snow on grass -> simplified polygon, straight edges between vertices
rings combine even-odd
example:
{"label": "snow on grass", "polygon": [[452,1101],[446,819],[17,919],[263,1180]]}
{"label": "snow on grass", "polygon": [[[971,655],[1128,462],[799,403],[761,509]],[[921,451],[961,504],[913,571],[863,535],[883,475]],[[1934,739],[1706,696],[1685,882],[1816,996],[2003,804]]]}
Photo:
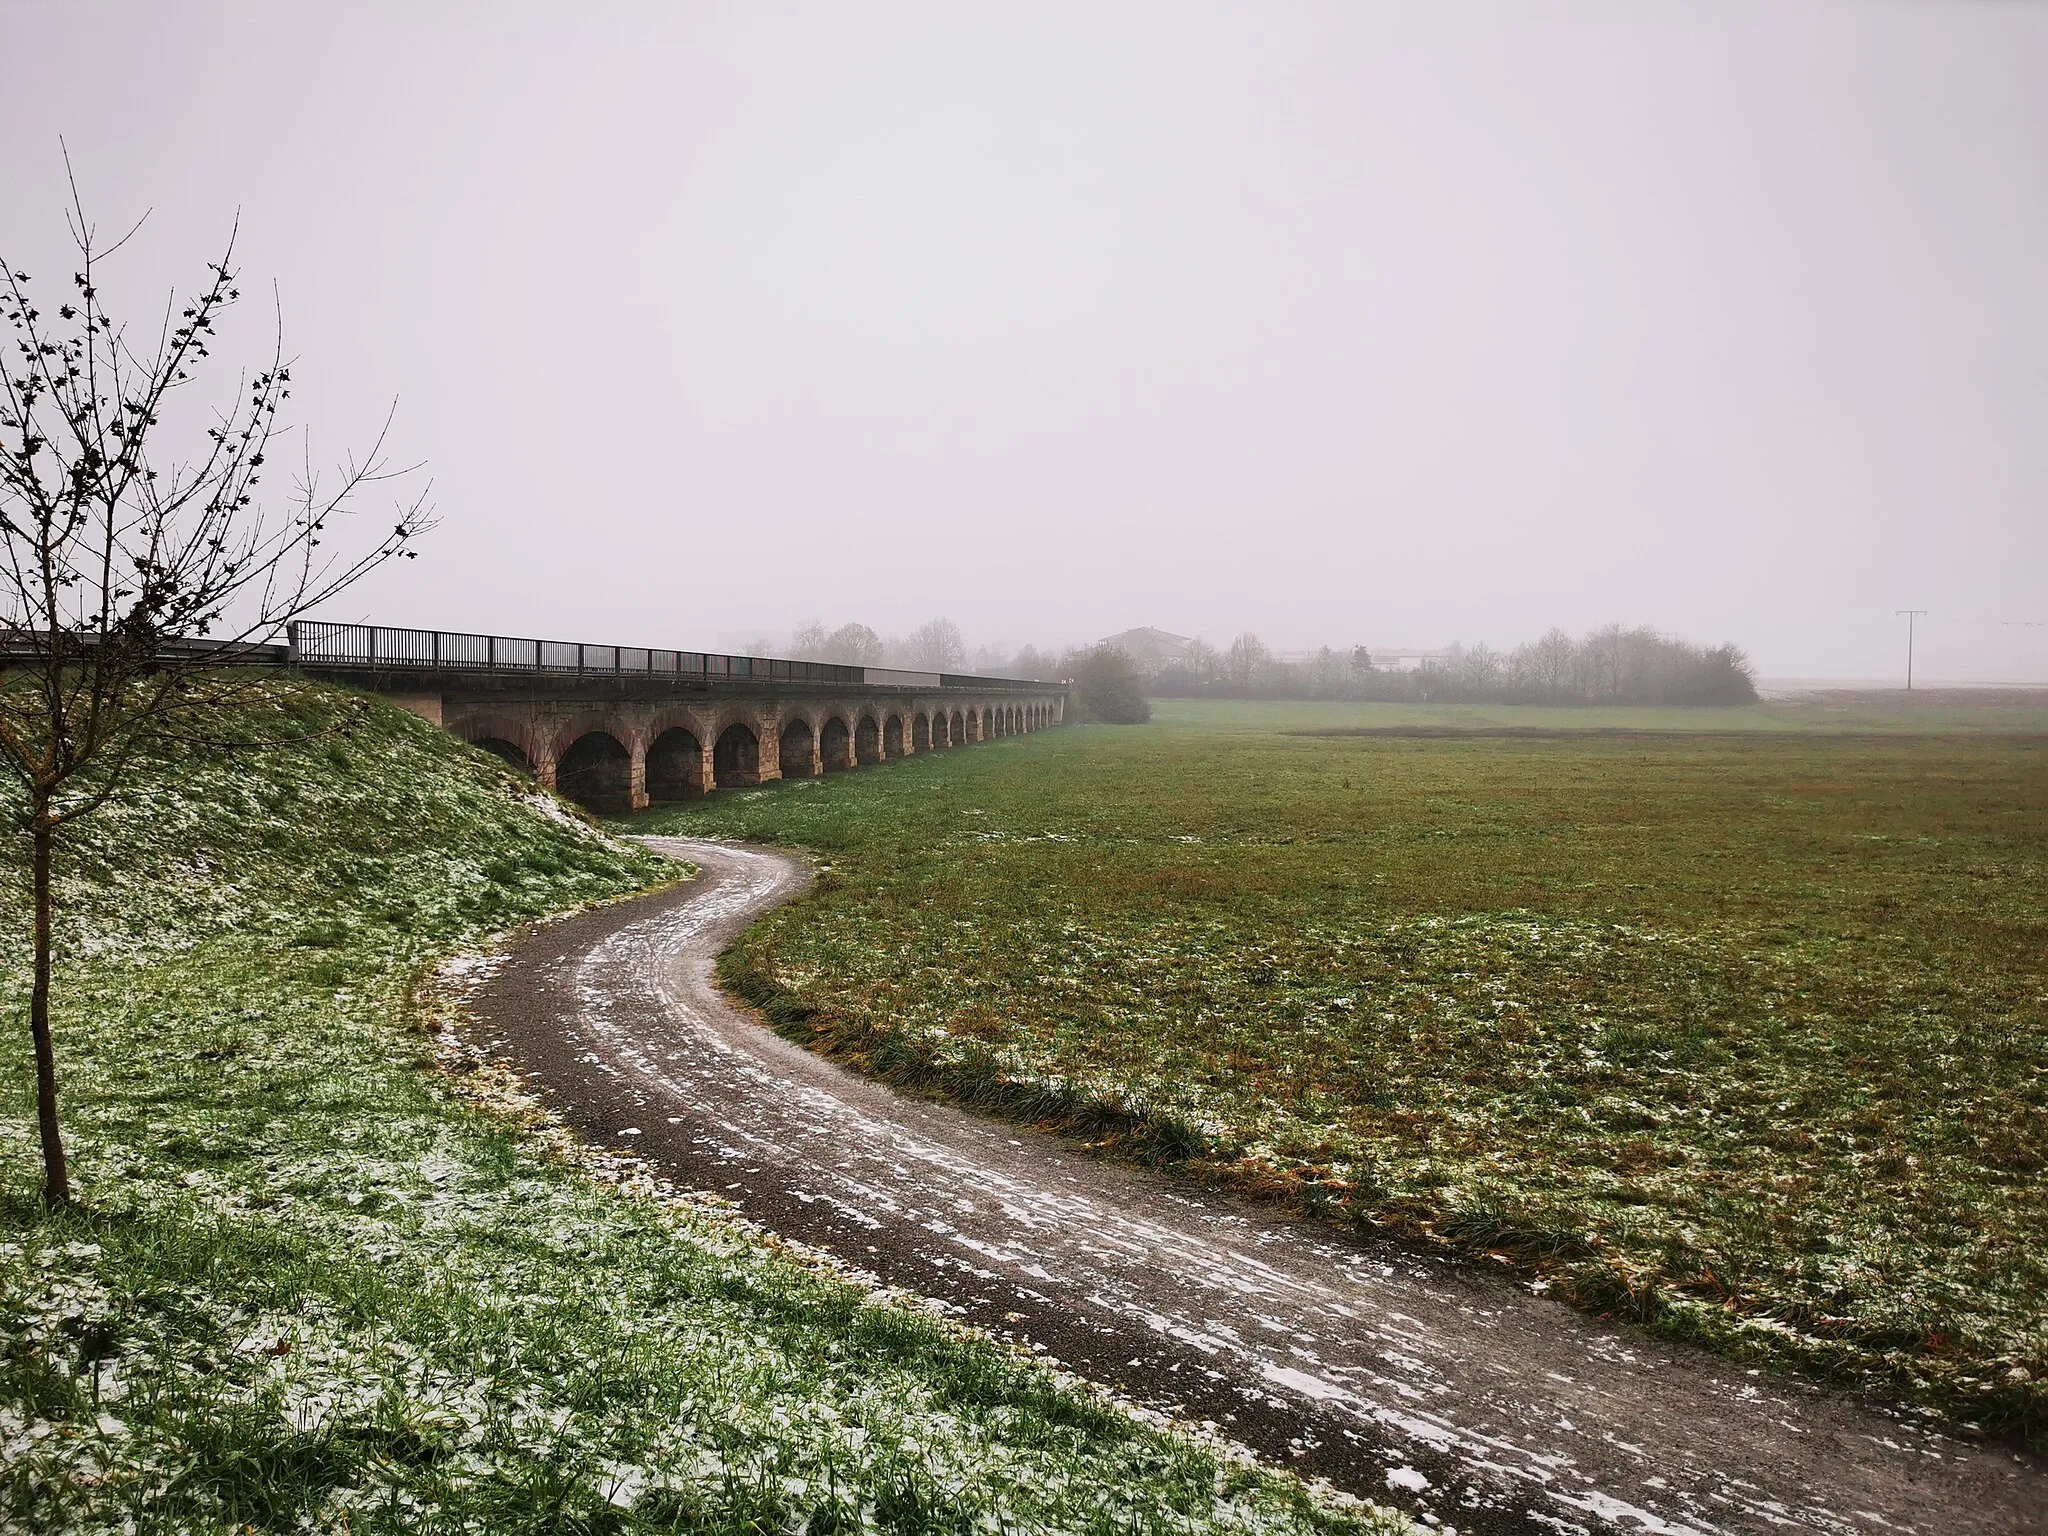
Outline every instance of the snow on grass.
{"label": "snow on grass", "polygon": [[2048,739],[2035,734],[1801,734],[1544,739],[1284,736],[1300,711],[1209,707],[1141,730],[1068,730],[830,779],[817,794],[706,799],[634,819],[633,830],[757,837],[819,850],[833,861],[809,899],[767,917],[730,951],[720,973],[792,1037],[895,1080],[1094,1137],[1104,1146],[1319,1211],[1509,1263],[1556,1295],[1754,1360],[1787,1363],[2024,1437],[2048,1433],[2048,804]]}
{"label": "snow on grass", "polygon": [[[82,1208],[52,1216],[39,1208],[24,1039],[7,1039],[9,1105],[0,1140],[0,1527],[44,1531],[608,1531],[689,1529],[1199,1531],[1397,1530],[1395,1518],[1332,1499],[1095,1398],[1067,1380],[779,1247],[702,1199],[661,1188],[628,1160],[580,1151],[464,1047],[450,999],[491,969],[476,941],[507,926],[670,878],[675,866],[533,804],[497,763],[382,705],[357,724],[332,692],[281,684],[271,702],[279,721],[321,733],[253,765],[194,759],[162,763],[67,862],[57,1038]],[[20,1002],[19,943],[6,950],[10,1002]],[[453,950],[436,987],[414,981]]]}

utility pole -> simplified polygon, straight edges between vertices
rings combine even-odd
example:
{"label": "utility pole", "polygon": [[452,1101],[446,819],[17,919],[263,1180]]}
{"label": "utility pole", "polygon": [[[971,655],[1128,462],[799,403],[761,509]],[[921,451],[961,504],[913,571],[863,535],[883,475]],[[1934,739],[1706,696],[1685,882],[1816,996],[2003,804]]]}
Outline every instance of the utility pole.
{"label": "utility pole", "polygon": [[1914,626],[1918,616],[1927,616],[1928,610],[1897,610],[1894,615],[1908,617],[1909,625],[1908,662],[1906,680],[1906,689],[1911,692],[1913,685]]}

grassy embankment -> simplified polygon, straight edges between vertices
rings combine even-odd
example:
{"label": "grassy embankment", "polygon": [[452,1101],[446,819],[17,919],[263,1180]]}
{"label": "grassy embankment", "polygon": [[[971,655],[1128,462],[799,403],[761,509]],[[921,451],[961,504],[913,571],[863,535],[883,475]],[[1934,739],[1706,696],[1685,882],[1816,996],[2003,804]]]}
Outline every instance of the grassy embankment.
{"label": "grassy embankment", "polygon": [[[1073,728],[827,780],[730,793],[641,817],[640,827],[773,840],[818,849],[832,865],[812,898],[761,923],[727,956],[726,977],[792,1035],[892,1078],[1086,1133],[1127,1154],[1506,1262],[1579,1305],[2038,1440],[2048,1412],[2048,709],[1853,701],[1729,711],[1566,711],[1167,703],[1149,728]],[[1444,727],[1638,730],[1639,735],[1293,735],[1291,731]]]}
{"label": "grassy embankment", "polygon": [[[37,1203],[17,894],[6,895],[5,1105],[0,1107],[0,1529],[39,1531],[518,1531],[1071,1529],[1076,1531],[1384,1528],[1318,1512],[1297,1483],[1242,1468],[1091,1400],[1049,1373],[774,1251],[711,1211],[597,1183],[503,1116],[476,1107],[433,1070],[434,1042],[412,984],[430,958],[528,918],[634,890],[675,870],[537,805],[494,761],[381,704],[357,729],[241,766],[197,759],[156,764],[140,794],[89,826],[90,846],[64,870],[66,921],[57,1030],[82,1209],[50,1216]],[[309,726],[332,718],[338,694],[281,686],[275,704]]]}

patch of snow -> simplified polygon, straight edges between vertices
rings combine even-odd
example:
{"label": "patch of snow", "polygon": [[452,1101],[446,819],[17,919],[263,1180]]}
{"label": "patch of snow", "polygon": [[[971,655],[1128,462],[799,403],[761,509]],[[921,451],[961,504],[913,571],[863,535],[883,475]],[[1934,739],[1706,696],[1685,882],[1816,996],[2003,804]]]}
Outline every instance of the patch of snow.
{"label": "patch of snow", "polygon": [[1649,1536],[1712,1536],[1701,1527],[1670,1522],[1652,1512],[1595,1490],[1578,1495],[1569,1495],[1552,1489],[1551,1497],[1567,1506],[1598,1517],[1612,1524],[1631,1522],[1632,1528]]}
{"label": "patch of snow", "polygon": [[1353,1395],[1343,1387],[1327,1380],[1289,1367],[1278,1366],[1269,1363],[1262,1366],[1262,1375],[1267,1381],[1283,1386],[1319,1401],[1334,1401]]}

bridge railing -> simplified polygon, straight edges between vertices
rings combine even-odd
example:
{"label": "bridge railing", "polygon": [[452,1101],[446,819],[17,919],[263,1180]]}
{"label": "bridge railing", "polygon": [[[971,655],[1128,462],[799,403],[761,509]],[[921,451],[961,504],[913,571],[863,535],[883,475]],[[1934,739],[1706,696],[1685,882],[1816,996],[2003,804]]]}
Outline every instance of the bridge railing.
{"label": "bridge railing", "polygon": [[300,667],[360,670],[462,670],[719,679],[754,678],[834,684],[935,688],[944,686],[1023,690],[1045,686],[1029,682],[765,657],[582,643],[320,621],[297,621],[288,627],[289,662]]}

